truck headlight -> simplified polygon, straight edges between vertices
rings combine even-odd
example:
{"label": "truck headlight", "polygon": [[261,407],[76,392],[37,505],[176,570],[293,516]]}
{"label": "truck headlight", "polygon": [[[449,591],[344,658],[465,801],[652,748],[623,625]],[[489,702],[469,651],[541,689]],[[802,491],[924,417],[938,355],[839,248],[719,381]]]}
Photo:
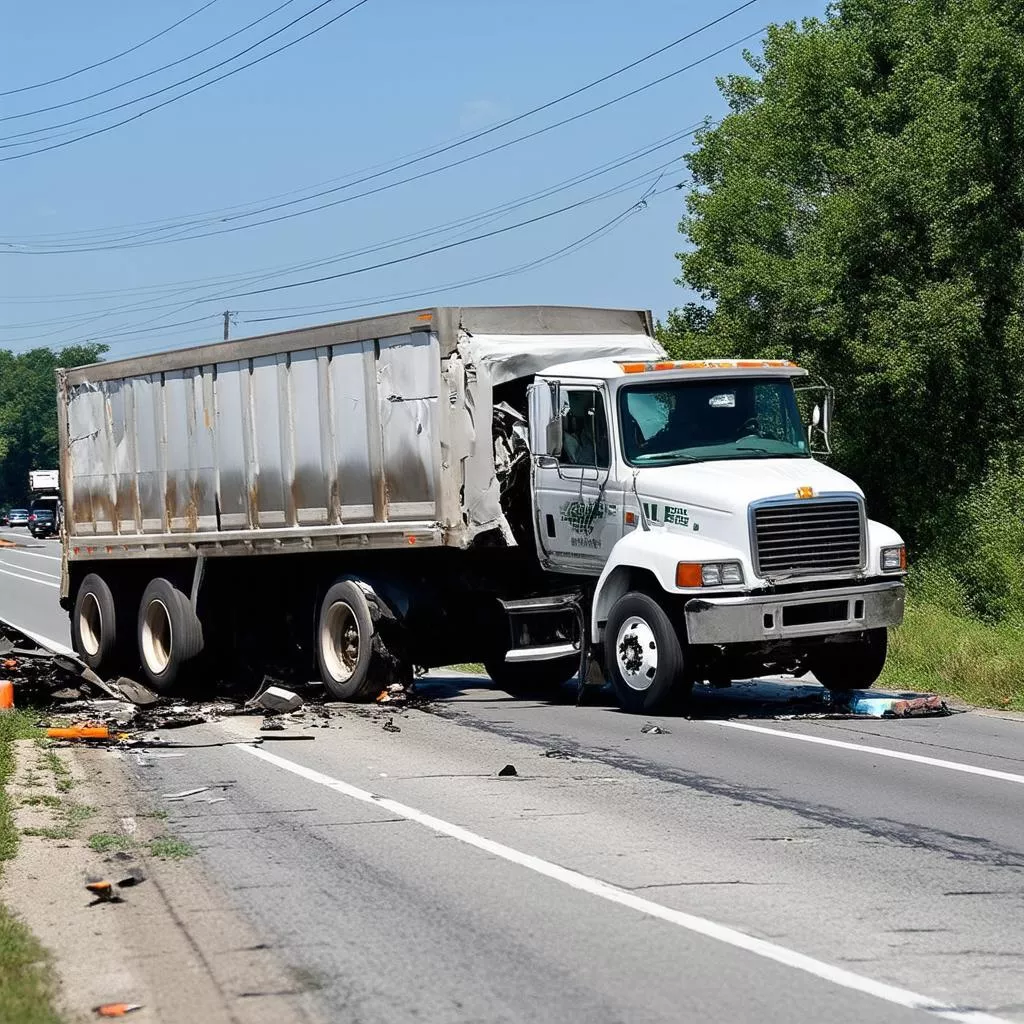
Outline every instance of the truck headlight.
{"label": "truck headlight", "polygon": [[682,588],[711,587],[729,585],[742,585],[744,581],[742,566],[739,562],[718,562],[714,563],[677,563],[676,586]]}
{"label": "truck headlight", "polygon": [[906,550],[904,545],[886,547],[881,549],[881,571],[888,572],[902,571],[907,569]]}

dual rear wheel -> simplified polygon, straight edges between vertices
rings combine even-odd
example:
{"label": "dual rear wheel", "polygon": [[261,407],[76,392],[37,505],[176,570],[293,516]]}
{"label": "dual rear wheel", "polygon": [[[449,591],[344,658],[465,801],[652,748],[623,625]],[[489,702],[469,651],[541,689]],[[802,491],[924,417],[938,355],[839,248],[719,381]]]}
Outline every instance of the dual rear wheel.
{"label": "dual rear wheel", "polygon": [[[137,659],[147,683],[157,692],[165,693],[173,689],[183,666],[200,654],[204,646],[202,626],[187,596],[166,578],[155,578],[147,585],[137,606],[123,598],[117,599],[104,577],[91,572],[82,581],[77,593],[72,615],[72,637],[75,650],[89,667],[102,675],[122,669],[131,670],[130,665]],[[135,645],[130,640],[134,632]]]}

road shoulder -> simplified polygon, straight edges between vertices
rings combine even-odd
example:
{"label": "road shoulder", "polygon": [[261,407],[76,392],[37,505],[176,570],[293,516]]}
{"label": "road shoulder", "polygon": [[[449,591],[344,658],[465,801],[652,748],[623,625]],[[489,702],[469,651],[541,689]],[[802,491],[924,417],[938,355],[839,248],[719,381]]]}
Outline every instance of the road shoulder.
{"label": "road shoulder", "polygon": [[[27,924],[51,954],[59,977],[59,1001],[66,1022],[94,1021],[93,1007],[110,1003],[141,1004],[134,1020],[172,1023],[201,1019],[206,1024],[275,1024],[280,1021],[313,1022],[319,1019],[304,981],[290,972],[235,911],[223,891],[212,885],[195,858],[166,859],[153,852],[189,853],[186,848],[152,843],[164,834],[162,811],[150,808],[129,782],[118,758],[103,749],[49,750],[29,740],[18,744],[18,769],[9,787],[23,839],[16,859],[7,866],[0,898]],[[121,891],[122,902],[96,902],[85,887],[87,876],[118,879],[138,867],[146,881]]]}

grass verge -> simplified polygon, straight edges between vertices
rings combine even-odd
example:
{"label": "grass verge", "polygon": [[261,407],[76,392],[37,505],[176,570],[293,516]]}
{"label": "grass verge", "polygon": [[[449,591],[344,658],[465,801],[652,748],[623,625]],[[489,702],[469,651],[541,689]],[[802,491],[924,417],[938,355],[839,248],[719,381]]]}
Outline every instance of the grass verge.
{"label": "grass verge", "polygon": [[1006,710],[1024,711],[1024,630],[1019,623],[1008,622],[992,625],[959,615],[938,605],[912,597],[908,602],[904,624],[890,634],[889,658],[878,687],[919,691],[930,690],[975,705]]}
{"label": "grass verge", "polygon": [[[59,1024],[60,1019],[53,1006],[53,989],[46,954],[26,927],[0,905],[0,1024]],[[12,744],[15,740],[37,736],[39,731],[33,728],[33,717],[28,713],[16,710],[0,712],[0,862],[13,858],[19,837],[13,820],[11,803],[6,791],[6,784],[14,770],[14,752]]]}

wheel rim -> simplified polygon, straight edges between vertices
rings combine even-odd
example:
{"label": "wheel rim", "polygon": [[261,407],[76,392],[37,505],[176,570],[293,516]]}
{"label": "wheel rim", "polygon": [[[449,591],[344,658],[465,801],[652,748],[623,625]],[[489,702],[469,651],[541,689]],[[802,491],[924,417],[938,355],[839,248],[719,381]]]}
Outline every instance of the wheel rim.
{"label": "wheel rim", "polygon": [[623,680],[629,688],[639,691],[645,691],[650,688],[655,679],[658,666],[658,650],[656,637],[651,627],[644,619],[635,616],[627,619],[620,628],[616,642],[616,659],[619,672]]}
{"label": "wheel rim", "polygon": [[321,629],[320,644],[324,664],[332,679],[339,683],[345,683],[351,678],[359,662],[362,638],[357,617],[350,605],[343,601],[339,601],[332,604],[326,612]]}
{"label": "wheel rim", "polygon": [[143,623],[142,640],[142,653],[148,669],[155,675],[159,675],[165,671],[171,659],[173,633],[169,611],[161,600],[156,599],[151,601],[147,607]]}
{"label": "wheel rim", "polygon": [[81,603],[78,623],[79,635],[84,653],[92,657],[96,656],[100,650],[103,624],[101,611],[95,595],[90,592],[85,594]]}

